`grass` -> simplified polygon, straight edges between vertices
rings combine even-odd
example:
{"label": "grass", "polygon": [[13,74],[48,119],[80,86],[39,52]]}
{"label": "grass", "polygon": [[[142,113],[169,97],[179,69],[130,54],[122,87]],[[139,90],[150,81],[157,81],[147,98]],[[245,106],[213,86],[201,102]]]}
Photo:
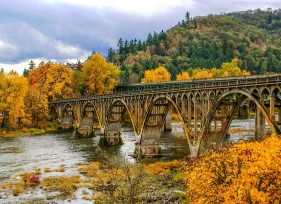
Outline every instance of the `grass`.
{"label": "grass", "polygon": [[55,177],[45,178],[42,183],[43,186],[45,191],[49,192],[52,191],[58,191],[60,192],[62,196],[68,196],[74,193],[77,188],[77,186],[80,181],[80,177],[78,176],[73,176],[69,177]]}
{"label": "grass", "polygon": [[[15,196],[41,188],[43,192],[54,196],[50,198],[51,200],[56,199],[69,200],[74,199],[75,191],[79,188],[86,188],[90,190],[83,190],[82,193],[81,198],[85,200],[95,200],[95,203],[101,203],[105,201],[112,201],[112,196],[117,203],[128,196],[132,190],[137,191],[137,194],[135,195],[136,201],[146,201],[148,195],[151,200],[154,195],[159,195],[157,198],[164,202],[161,197],[163,193],[168,194],[163,197],[174,199],[168,201],[179,200],[183,200],[182,195],[172,192],[182,188],[184,180],[180,170],[183,166],[183,162],[177,160],[169,162],[158,162],[154,164],[129,164],[117,163],[114,159],[114,162],[107,165],[96,162],[74,167],[79,173],[85,175],[80,177],[79,175],[70,176],[50,177],[44,175],[39,177],[47,177],[36,183],[30,182],[30,175],[42,174],[37,167],[33,172],[29,172],[17,175],[22,177],[20,181],[10,181],[0,185],[0,193],[1,189]],[[42,173],[47,173],[54,171],[61,172],[65,170],[64,166],[54,170],[50,168],[45,168]]]}
{"label": "grass", "polygon": [[229,130],[231,134],[245,133],[248,132],[253,132],[256,130],[250,129],[246,129],[236,128],[232,128]]}
{"label": "grass", "polygon": [[48,122],[46,126],[47,127],[41,128],[37,128],[31,127],[33,128],[26,128],[26,127],[19,129],[13,130],[5,129],[1,129],[0,127],[0,137],[13,137],[29,135],[39,135],[44,134],[50,132],[60,132],[60,130],[58,128],[57,124],[56,124],[52,122]]}
{"label": "grass", "polygon": [[78,171],[83,174],[87,174],[89,176],[93,176],[96,171],[100,169],[100,163],[98,162],[91,162],[90,164],[86,165],[84,165],[78,168]]}

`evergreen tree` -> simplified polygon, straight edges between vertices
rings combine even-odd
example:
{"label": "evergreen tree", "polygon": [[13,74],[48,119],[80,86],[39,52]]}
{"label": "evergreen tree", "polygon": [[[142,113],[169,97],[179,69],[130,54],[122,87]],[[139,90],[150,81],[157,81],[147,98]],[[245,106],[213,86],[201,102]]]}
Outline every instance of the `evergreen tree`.
{"label": "evergreen tree", "polygon": [[29,63],[29,70],[31,71],[36,68],[36,65],[32,59]]}

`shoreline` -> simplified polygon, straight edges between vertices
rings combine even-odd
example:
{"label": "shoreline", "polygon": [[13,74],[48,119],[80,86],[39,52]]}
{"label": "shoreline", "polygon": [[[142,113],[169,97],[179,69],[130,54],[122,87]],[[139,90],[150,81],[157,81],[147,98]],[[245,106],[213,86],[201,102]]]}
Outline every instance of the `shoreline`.
{"label": "shoreline", "polygon": [[53,127],[55,128],[41,128],[43,129],[31,128],[22,130],[8,131],[4,130],[0,130],[0,138],[9,138],[25,136],[31,136],[47,134],[54,133],[61,133],[71,131],[69,130],[64,130],[57,127]]}

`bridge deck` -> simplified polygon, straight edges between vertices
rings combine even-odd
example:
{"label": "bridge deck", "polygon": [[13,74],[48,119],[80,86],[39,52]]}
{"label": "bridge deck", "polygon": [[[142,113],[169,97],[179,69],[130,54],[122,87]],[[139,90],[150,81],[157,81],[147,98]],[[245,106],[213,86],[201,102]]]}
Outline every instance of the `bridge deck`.
{"label": "bridge deck", "polygon": [[53,101],[48,104],[51,104],[80,101],[100,99],[116,98],[123,97],[137,96],[155,94],[164,93],[162,94],[182,91],[208,90],[212,89],[221,88],[249,87],[260,85],[271,85],[281,81],[281,74],[272,74],[268,75],[259,75],[236,77],[221,78],[203,79],[183,81],[175,81],[156,83],[143,83],[123,86],[117,86],[116,90],[111,94],[93,96],[62,100]]}

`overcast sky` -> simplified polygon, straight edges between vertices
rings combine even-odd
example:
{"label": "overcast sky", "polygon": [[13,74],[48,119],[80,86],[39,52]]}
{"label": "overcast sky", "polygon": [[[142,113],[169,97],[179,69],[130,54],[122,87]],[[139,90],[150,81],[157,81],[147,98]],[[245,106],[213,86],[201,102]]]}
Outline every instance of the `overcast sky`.
{"label": "overcast sky", "polygon": [[281,0],[171,0],[0,0],[0,68],[3,67],[7,71],[13,69],[22,74],[23,69],[28,67],[28,63],[32,58],[37,64],[42,60],[52,60],[58,62],[64,62],[68,60],[84,59],[94,51],[99,52],[106,55],[109,47],[117,48],[117,42],[119,38],[131,40],[135,38],[145,40],[148,34],[154,31],[159,32],[167,29],[175,25],[184,18],[187,11],[194,17],[204,15],[261,8],[265,9],[269,7],[275,9],[281,8]]}

